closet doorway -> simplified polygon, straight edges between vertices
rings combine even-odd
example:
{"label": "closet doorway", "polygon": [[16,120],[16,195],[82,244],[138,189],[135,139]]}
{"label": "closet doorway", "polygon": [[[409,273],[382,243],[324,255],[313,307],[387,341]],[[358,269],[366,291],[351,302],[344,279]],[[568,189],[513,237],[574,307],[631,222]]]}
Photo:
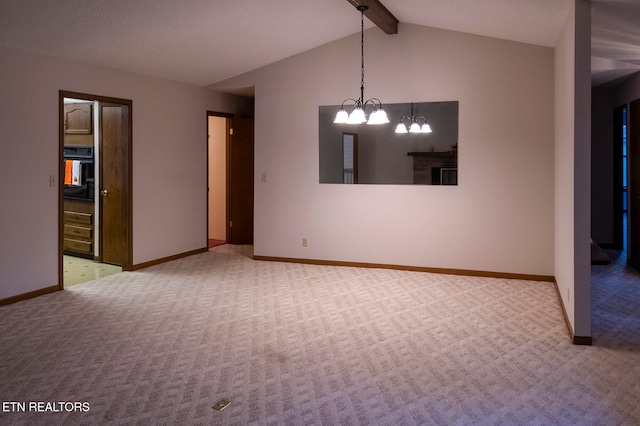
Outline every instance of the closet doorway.
{"label": "closet doorway", "polygon": [[127,100],[65,91],[59,91],[60,126],[59,137],[59,285],[61,289],[67,286],[91,280],[123,270],[132,270],[132,232],[131,139],[131,101]]}

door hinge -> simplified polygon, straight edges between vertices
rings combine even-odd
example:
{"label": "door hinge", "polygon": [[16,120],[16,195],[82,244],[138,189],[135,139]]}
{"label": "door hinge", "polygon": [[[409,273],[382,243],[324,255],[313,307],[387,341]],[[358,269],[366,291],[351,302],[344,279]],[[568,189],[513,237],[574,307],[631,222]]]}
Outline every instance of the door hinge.
{"label": "door hinge", "polygon": [[230,128],[229,130],[229,134],[232,135],[233,135],[233,128]]}
{"label": "door hinge", "polygon": [[231,228],[233,225],[232,221],[229,221],[229,227]]}

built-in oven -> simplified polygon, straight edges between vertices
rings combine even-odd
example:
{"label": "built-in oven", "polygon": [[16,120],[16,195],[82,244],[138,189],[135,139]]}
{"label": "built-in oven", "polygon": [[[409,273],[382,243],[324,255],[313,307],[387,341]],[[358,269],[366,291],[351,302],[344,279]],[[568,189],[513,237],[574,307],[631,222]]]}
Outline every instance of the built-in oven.
{"label": "built-in oven", "polygon": [[94,146],[81,146],[65,145],[63,149],[64,173],[64,197],[68,198],[89,199],[94,199],[95,185]]}

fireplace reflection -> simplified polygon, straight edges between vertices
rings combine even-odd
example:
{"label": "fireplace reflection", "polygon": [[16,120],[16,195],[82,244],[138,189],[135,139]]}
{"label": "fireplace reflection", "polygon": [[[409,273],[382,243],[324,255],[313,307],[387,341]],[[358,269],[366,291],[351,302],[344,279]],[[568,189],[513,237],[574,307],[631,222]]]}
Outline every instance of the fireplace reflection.
{"label": "fireplace reflection", "polygon": [[406,155],[413,157],[413,183],[421,185],[457,185],[457,152],[410,152]]}

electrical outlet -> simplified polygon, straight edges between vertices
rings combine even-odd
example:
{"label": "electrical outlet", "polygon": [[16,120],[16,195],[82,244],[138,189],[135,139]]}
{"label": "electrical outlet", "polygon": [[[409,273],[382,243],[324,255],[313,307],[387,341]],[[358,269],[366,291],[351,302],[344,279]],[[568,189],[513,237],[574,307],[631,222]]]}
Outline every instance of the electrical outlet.
{"label": "electrical outlet", "polygon": [[267,176],[266,172],[263,172],[261,175],[261,181],[262,183],[266,183],[267,181]]}
{"label": "electrical outlet", "polygon": [[57,186],[57,182],[56,175],[50,175],[49,186],[51,187],[55,187]]}
{"label": "electrical outlet", "polygon": [[302,246],[304,247],[308,247],[307,243],[307,239],[305,238],[303,238],[302,241]]}

